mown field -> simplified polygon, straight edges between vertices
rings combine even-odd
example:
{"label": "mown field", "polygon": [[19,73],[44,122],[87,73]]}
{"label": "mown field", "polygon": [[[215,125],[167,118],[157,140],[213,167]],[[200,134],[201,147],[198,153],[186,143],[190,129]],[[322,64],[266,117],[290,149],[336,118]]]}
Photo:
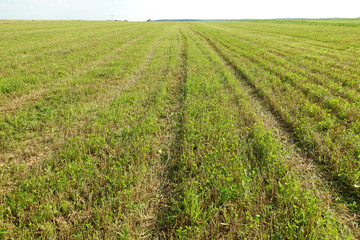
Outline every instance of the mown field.
{"label": "mown field", "polygon": [[0,239],[309,239],[360,239],[360,20],[339,20],[294,20],[203,22],[143,22],[27,21],[0,21]]}

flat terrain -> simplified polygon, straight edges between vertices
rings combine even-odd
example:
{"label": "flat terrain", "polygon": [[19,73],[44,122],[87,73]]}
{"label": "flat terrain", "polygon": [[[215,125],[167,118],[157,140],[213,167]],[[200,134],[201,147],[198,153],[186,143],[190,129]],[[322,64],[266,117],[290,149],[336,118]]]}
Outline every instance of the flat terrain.
{"label": "flat terrain", "polygon": [[296,20],[201,22],[152,22],[140,23],[126,22],[44,21],[0,21],[0,239],[309,239],[360,239],[360,20],[339,20]]}

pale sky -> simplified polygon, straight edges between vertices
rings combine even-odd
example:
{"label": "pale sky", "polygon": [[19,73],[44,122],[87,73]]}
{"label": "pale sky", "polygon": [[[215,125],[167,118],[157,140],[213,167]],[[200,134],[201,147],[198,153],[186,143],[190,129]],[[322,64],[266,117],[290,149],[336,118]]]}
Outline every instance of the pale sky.
{"label": "pale sky", "polygon": [[109,20],[113,14],[113,19],[135,21],[143,21],[149,19],[255,19],[284,18],[330,18],[334,17],[351,18],[355,18],[360,17],[360,0],[150,0],[51,0],[0,0],[0,19],[17,19],[70,20]]}

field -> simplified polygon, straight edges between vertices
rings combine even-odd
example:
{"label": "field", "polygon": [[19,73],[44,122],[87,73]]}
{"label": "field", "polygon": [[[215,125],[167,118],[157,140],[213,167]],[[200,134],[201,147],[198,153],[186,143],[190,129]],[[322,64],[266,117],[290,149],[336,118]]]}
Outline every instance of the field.
{"label": "field", "polygon": [[0,22],[0,239],[316,239],[359,239],[360,235],[360,20],[289,20],[202,22],[166,22],[6,21]]}

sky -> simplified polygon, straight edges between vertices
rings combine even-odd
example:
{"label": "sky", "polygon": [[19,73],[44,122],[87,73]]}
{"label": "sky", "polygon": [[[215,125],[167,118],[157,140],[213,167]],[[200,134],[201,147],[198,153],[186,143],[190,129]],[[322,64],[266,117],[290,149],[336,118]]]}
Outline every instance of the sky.
{"label": "sky", "polygon": [[348,18],[355,18],[360,17],[360,0],[150,0],[40,0],[0,0],[0,19],[22,19],[45,20],[109,20],[113,17],[114,20],[142,21],[149,19],[155,20],[158,19],[261,19],[284,18],[331,18],[335,17]]}

